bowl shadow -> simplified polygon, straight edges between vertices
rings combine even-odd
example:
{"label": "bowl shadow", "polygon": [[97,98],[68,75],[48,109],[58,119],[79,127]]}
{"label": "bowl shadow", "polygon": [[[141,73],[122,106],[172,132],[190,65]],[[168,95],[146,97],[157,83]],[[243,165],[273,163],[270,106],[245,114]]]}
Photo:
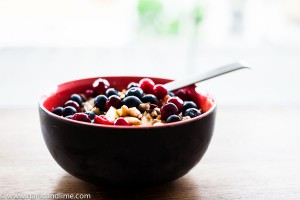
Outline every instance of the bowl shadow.
{"label": "bowl shadow", "polygon": [[150,199],[201,199],[201,194],[200,196],[199,189],[195,186],[197,185],[194,181],[191,176],[187,175],[175,181],[149,188],[140,188],[120,189],[108,188],[94,185],[81,180],[74,177],[68,174],[62,176],[58,183],[55,187],[52,193],[58,194],[89,194],[91,198],[89,199],[95,199],[108,200],[112,199],[116,200],[120,199],[124,200],[131,199],[141,199],[145,200]]}

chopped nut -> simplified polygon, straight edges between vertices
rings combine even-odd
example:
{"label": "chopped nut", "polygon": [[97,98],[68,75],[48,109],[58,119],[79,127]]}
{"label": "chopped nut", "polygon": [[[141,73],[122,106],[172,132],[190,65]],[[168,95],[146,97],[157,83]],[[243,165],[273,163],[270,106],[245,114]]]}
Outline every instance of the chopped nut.
{"label": "chopped nut", "polygon": [[94,107],[94,100],[92,99],[90,100],[89,100],[85,102],[82,103],[84,111],[91,111]]}
{"label": "chopped nut", "polygon": [[158,126],[165,125],[161,122],[157,122],[152,125],[154,126]]}
{"label": "chopped nut", "polygon": [[124,105],[119,109],[118,108],[117,112],[120,117],[123,117],[128,116],[129,110],[127,106],[125,105]]}
{"label": "chopped nut", "polygon": [[100,115],[101,113],[100,109],[96,107],[95,107],[90,111],[93,111],[96,115]]}
{"label": "chopped nut", "polygon": [[157,105],[155,104],[150,104],[150,109],[153,109],[157,107]]}
{"label": "chopped nut", "polygon": [[150,114],[148,112],[147,115],[144,116],[149,120],[153,119],[152,118]]}
{"label": "chopped nut", "polygon": [[167,100],[172,96],[169,95],[167,95],[163,98],[162,103],[164,106],[167,102]]}
{"label": "chopped nut", "polygon": [[189,116],[185,116],[181,118],[183,119],[181,120],[188,120],[192,118]]}
{"label": "chopped nut", "polygon": [[153,120],[149,113],[145,112],[144,113],[141,119],[142,125],[149,126],[151,126],[153,122]]}
{"label": "chopped nut", "polygon": [[87,99],[86,95],[81,93],[82,94],[79,94],[82,99],[83,102],[87,101]]}
{"label": "chopped nut", "polygon": [[138,117],[141,113],[136,107],[133,107],[128,109],[128,113],[129,115],[134,117]]}
{"label": "chopped nut", "polygon": [[157,110],[153,110],[151,113],[151,117],[156,118],[158,115],[156,111]]}
{"label": "chopped nut", "polygon": [[154,109],[159,116],[161,113],[160,108],[154,108]]}
{"label": "chopped nut", "polygon": [[141,125],[142,123],[138,118],[134,117],[130,117],[132,116],[128,117],[125,117],[126,120],[132,125]]}
{"label": "chopped nut", "polygon": [[119,116],[117,112],[117,109],[112,106],[111,106],[107,112],[105,116],[112,121],[113,121],[118,118],[119,118]]}
{"label": "chopped nut", "polygon": [[162,121],[158,119],[154,119],[153,122],[153,124],[159,122],[160,122]]}
{"label": "chopped nut", "polygon": [[83,110],[84,108],[83,112],[90,111],[93,109],[93,105],[89,104],[90,103],[83,102]]}
{"label": "chopped nut", "polygon": [[125,93],[121,92],[118,92],[118,96],[122,99],[125,98]]}
{"label": "chopped nut", "polygon": [[138,109],[142,112],[149,111],[150,107],[150,104],[148,103],[143,103],[139,105]]}

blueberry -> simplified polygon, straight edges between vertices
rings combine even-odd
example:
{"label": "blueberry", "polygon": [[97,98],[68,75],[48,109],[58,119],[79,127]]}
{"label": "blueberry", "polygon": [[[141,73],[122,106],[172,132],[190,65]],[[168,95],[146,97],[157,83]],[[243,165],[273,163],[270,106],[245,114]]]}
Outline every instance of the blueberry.
{"label": "blueberry", "polygon": [[101,111],[105,111],[106,109],[106,105],[107,97],[104,95],[99,95],[94,99],[94,103],[95,107],[99,108]]}
{"label": "blueberry", "polygon": [[67,115],[69,116],[65,116],[65,118],[70,119],[74,118],[73,117],[73,115]]}
{"label": "blueberry", "polygon": [[133,87],[139,87],[139,84],[135,82],[132,82],[127,85],[127,89],[129,89]]}
{"label": "blueberry", "polygon": [[76,102],[81,106],[82,104],[82,99],[80,95],[76,94],[72,94],[70,98],[70,100],[72,100]]}
{"label": "blueberry", "polygon": [[192,101],[184,101],[183,104],[182,112],[184,113],[187,109],[192,108],[197,108],[197,105]]}
{"label": "blueberry", "polygon": [[87,114],[89,118],[89,119],[93,120],[96,114],[92,111],[86,111],[85,114]]}
{"label": "blueberry", "polygon": [[139,98],[140,99],[142,98],[144,93],[142,89],[138,87],[133,87],[127,90],[125,95],[126,97],[131,96],[135,96]]}
{"label": "blueberry", "polygon": [[63,110],[63,108],[61,107],[57,107],[51,112],[57,115],[62,116]]}
{"label": "blueberry", "polygon": [[137,107],[142,103],[140,99],[138,97],[134,96],[127,96],[129,97],[125,97],[123,101],[123,104],[130,108],[131,107]]}
{"label": "blueberry", "polygon": [[118,97],[118,91],[113,88],[110,88],[106,90],[106,96],[109,97],[113,95],[117,95]]}
{"label": "blueberry", "polygon": [[166,123],[177,122],[177,121],[181,121],[181,118],[177,115],[172,115],[168,117],[166,121]]}
{"label": "blueberry", "polygon": [[145,103],[158,104],[158,100],[156,96],[152,94],[146,94],[148,95],[144,95],[141,100],[142,100],[143,103]]}
{"label": "blueberry", "polygon": [[69,115],[73,115],[77,112],[76,108],[75,108],[71,106],[68,106],[64,108],[62,114],[64,117],[68,116]]}
{"label": "blueberry", "polygon": [[188,116],[192,118],[199,116],[201,113],[198,109],[194,108],[190,108],[188,109],[184,112],[184,116]]}

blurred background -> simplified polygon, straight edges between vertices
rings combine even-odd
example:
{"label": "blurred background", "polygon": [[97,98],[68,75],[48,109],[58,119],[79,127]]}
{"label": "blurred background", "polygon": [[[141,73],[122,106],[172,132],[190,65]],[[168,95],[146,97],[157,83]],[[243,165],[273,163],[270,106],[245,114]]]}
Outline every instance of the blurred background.
{"label": "blurred background", "polygon": [[300,0],[191,0],[187,1],[175,0],[45,0],[0,0],[0,107],[37,106],[38,97],[50,87],[59,83],[79,78],[112,75],[126,75],[157,76],[176,79],[192,74],[206,71],[212,68],[239,60],[244,59],[253,66],[253,70],[245,70],[226,75],[200,84],[205,89],[210,91],[217,99],[220,105],[251,105],[256,106],[277,105],[281,106],[290,105],[300,105]]}

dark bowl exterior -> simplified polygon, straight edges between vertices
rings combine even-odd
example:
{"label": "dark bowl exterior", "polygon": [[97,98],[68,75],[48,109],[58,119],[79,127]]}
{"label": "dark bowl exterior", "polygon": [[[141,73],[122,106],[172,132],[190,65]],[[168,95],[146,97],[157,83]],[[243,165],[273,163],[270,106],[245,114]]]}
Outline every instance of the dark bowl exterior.
{"label": "dark bowl exterior", "polygon": [[40,122],[44,140],[50,153],[59,165],[67,172],[76,177],[89,182],[106,186],[151,186],[171,181],[182,177],[198,163],[206,151],[212,137],[214,126],[216,111],[216,106],[208,113],[204,114],[201,118],[184,123],[176,123],[173,125],[153,127],[125,128],[119,128],[104,126],[94,126],[87,124],[79,123],[68,120],[63,120],[59,117],[55,116],[41,106],[39,106]]}

